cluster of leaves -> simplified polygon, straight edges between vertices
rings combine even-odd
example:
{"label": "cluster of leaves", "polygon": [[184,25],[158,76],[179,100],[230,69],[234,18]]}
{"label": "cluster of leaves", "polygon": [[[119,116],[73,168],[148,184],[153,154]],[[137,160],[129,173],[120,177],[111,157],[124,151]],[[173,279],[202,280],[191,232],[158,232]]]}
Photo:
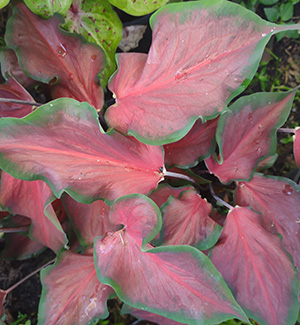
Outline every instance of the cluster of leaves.
{"label": "cluster of leaves", "polygon": [[[117,295],[124,303],[122,312],[163,324],[214,324],[233,318],[248,321],[248,317],[262,324],[295,324],[298,314],[300,251],[300,202],[298,185],[286,178],[265,176],[257,172],[271,166],[276,159],[276,133],[288,118],[297,89],[281,93],[259,93],[234,99],[243,92],[255,74],[265,47],[272,35],[288,30],[300,30],[300,25],[278,25],[265,21],[241,6],[221,0],[203,0],[179,4],[168,4],[152,15],[150,22],[153,32],[153,40],[149,53],[122,53],[117,55],[118,69],[111,78],[108,86],[117,102],[105,110],[103,89],[95,76],[100,74],[103,87],[114,65],[113,56],[118,41],[113,38],[114,48],[109,54],[103,46],[100,28],[90,26],[98,22],[99,6],[104,14],[111,8],[82,1],[74,1],[65,14],[66,21],[58,14],[46,20],[33,13],[22,3],[15,5],[7,26],[5,38],[6,46],[1,52],[1,70],[7,81],[0,86],[0,96],[9,100],[0,104],[0,166],[2,170],[0,192],[1,220],[23,229],[30,225],[28,236],[7,233],[5,257],[24,258],[49,246],[57,255],[55,264],[40,272],[43,287],[39,310],[39,324],[84,324],[108,316],[106,302]],[[234,184],[234,207],[228,205],[228,216],[221,215],[203,196],[208,182],[188,170],[203,161],[214,178],[213,186]],[[38,82],[46,84],[53,99],[39,108],[25,88]],[[144,1],[110,1],[124,10],[142,10]],[[300,164],[300,138],[298,130],[292,130],[295,134],[295,158]],[[192,182],[172,187],[164,180],[171,176]],[[153,5],[162,5],[167,1],[147,1]],[[109,126],[105,132],[98,119]],[[1,290],[0,294],[3,299],[9,290]],[[105,25],[112,30],[117,25]]]}

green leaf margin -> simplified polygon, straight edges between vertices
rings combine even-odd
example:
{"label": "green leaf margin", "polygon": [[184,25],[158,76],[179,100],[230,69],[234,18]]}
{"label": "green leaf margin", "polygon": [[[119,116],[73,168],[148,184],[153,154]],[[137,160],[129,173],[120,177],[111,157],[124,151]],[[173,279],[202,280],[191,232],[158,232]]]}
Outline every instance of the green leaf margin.
{"label": "green leaf margin", "polygon": [[[261,157],[257,162],[249,178],[245,179],[234,179],[234,181],[248,181],[252,178],[259,163],[261,161],[267,157],[271,156],[276,154],[277,144],[277,139],[276,137],[277,129],[284,124],[287,119],[289,115],[296,92],[299,87],[286,92],[276,93],[265,93],[267,92],[256,93],[246,96],[242,97],[237,100],[227,109],[222,113],[219,119],[216,134],[216,139],[219,150],[220,157],[219,161],[215,156],[215,160],[221,165],[223,162],[223,145],[222,137],[223,133],[227,120],[230,120],[231,116],[229,115],[235,115],[247,105],[252,104],[253,112],[258,109],[262,109],[264,105],[267,106],[270,102],[273,103],[284,99],[290,94],[294,93],[287,104],[285,106],[284,111],[280,112],[282,113],[281,117],[271,130],[269,134],[270,135],[271,143],[268,154]],[[230,184],[233,180],[229,182]]]}
{"label": "green leaf margin", "polygon": [[[159,227],[155,227],[149,236],[143,239],[141,251],[146,253],[155,254],[163,253],[167,252],[176,254],[177,253],[185,253],[191,255],[199,261],[199,267],[204,266],[205,271],[212,277],[221,284],[228,297],[229,297],[237,312],[245,317],[240,320],[249,320],[235,300],[232,293],[225,282],[221,274],[216,269],[208,257],[197,249],[187,245],[166,246],[156,247],[150,250],[145,247],[146,244],[157,235],[159,231]],[[97,259],[98,261],[97,253],[95,249],[95,244],[100,237],[96,237],[94,243],[94,259],[96,271],[99,281],[112,287],[121,300],[130,306],[152,312],[176,321],[193,325],[209,325],[231,319],[237,315],[233,315],[223,316],[223,314],[215,314],[213,318],[202,320],[188,319],[183,316],[179,310],[177,313],[162,312],[158,310],[150,308],[146,305],[137,302],[137,303],[132,302],[122,291],[122,289],[117,282],[106,276],[102,276],[97,266]],[[136,197],[139,198],[144,198],[148,203],[154,207],[157,212],[158,224],[161,224],[161,214],[155,203],[147,197],[141,194],[133,194],[121,197],[116,202],[122,201]]]}

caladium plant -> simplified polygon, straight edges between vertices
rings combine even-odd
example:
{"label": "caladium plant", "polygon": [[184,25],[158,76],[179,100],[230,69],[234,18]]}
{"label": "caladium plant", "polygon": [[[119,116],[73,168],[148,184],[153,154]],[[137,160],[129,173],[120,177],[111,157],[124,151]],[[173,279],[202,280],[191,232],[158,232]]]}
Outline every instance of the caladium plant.
{"label": "caladium plant", "polygon": [[[268,177],[256,172],[261,166],[270,166],[276,153],[276,132],[288,118],[297,89],[281,93],[259,93],[237,99],[254,76],[265,47],[272,35],[285,30],[300,30],[300,25],[276,25],[263,20],[251,12],[235,4],[220,0],[204,0],[163,6],[150,18],[153,40],[149,53],[124,53],[116,55],[118,69],[111,78],[108,86],[117,101],[105,110],[104,91],[95,77],[105,69],[106,55],[97,44],[87,42],[84,38],[86,31],[83,26],[82,36],[62,30],[63,18],[58,15],[46,20],[35,15],[22,3],[16,4],[7,25],[5,40],[7,48],[0,57],[7,81],[0,86],[0,165],[1,169],[0,206],[3,211],[9,211],[10,215],[1,217],[2,221],[11,221],[16,214],[22,216],[20,223],[30,221],[29,238],[20,257],[39,251],[42,245],[51,249],[58,255],[54,264],[41,272],[43,288],[39,308],[39,324],[85,324],[108,316],[107,300],[117,296],[124,304],[124,312],[162,324],[215,324],[234,317],[249,322],[248,316],[261,324],[295,324],[299,308],[299,230],[300,202],[298,185],[282,177]],[[230,183],[235,187],[234,207],[223,201],[230,210],[226,218],[213,207],[215,195],[212,186]],[[46,84],[52,97],[46,104],[39,106],[23,86],[39,82]],[[205,160],[208,172],[216,176],[205,181],[187,169]],[[85,1],[74,1],[67,19],[72,19],[75,7],[83,10]],[[119,7],[129,11],[135,3],[122,1]],[[172,186],[166,183],[170,177],[177,177],[180,181]],[[297,160],[299,148],[296,129],[295,153]],[[141,2],[136,0],[135,12],[141,12]],[[70,29],[82,32],[75,22]],[[3,301],[9,289],[1,291]],[[115,65],[109,56],[109,68]],[[212,181],[210,193],[207,186]]]}

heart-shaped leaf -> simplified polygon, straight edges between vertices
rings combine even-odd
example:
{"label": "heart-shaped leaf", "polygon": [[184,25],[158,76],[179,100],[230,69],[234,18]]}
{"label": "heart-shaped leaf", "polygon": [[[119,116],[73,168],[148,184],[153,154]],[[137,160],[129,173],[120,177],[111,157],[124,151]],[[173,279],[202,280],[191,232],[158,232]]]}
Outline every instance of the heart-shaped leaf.
{"label": "heart-shaped leaf", "polygon": [[95,77],[104,67],[104,60],[102,50],[95,44],[87,43],[77,35],[68,33],[60,29],[59,26],[62,22],[61,17],[55,16],[48,20],[45,20],[35,15],[23,4],[18,4],[14,9],[14,15],[8,20],[5,38],[8,47],[13,48],[16,52],[21,66],[30,77],[41,82],[53,84],[58,83],[54,88],[53,93],[54,97],[71,97],[81,101],[86,101],[99,110],[103,107],[103,92],[101,87],[99,87],[95,81]]}
{"label": "heart-shaped leaf", "polygon": [[[5,84],[0,84],[0,97],[10,99],[22,100],[30,102],[34,102],[34,100],[30,94],[13,78],[11,76]],[[8,103],[2,102],[0,106],[0,117],[15,117],[20,118],[32,112],[32,106],[28,105],[19,104],[13,103]]]}
{"label": "heart-shaped leaf", "polygon": [[180,140],[176,142],[169,144],[164,145],[165,157],[165,164],[169,166],[175,166],[183,168],[189,168],[197,165],[198,161],[206,158],[211,155],[214,149],[215,141],[215,135],[217,127],[218,119],[214,119],[203,124],[201,120],[197,120],[192,128],[187,135]]}
{"label": "heart-shaped leaf", "polygon": [[205,200],[200,197],[194,189],[181,192],[179,198],[171,197],[168,199],[167,203],[163,205],[162,209],[163,217],[162,240],[162,245],[188,245],[195,246],[199,249],[204,250],[208,249],[216,243],[220,235],[221,227],[213,220],[209,216],[212,211],[212,206]]}
{"label": "heart-shaped leaf", "polygon": [[276,136],[276,131],[286,120],[289,114],[296,91],[296,89],[283,93],[260,93],[240,98],[225,113],[220,116],[216,137],[220,152],[219,161],[216,161],[213,156],[206,160],[206,164],[210,172],[216,174],[222,183],[228,183],[233,180],[246,180],[251,178],[258,163],[261,160],[266,156],[270,156],[275,154],[277,145]]}
{"label": "heart-shaped leaf", "polygon": [[32,12],[45,18],[49,18],[49,17],[53,16],[53,14],[57,12],[58,13],[63,14],[67,11],[70,6],[72,2],[72,0],[53,0],[49,1],[41,0],[24,0],[24,1],[27,6]]}
{"label": "heart-shaped leaf", "polygon": [[68,215],[73,225],[80,244],[84,246],[93,244],[95,237],[100,236],[104,236],[105,233],[109,231],[113,231],[117,230],[116,226],[111,224],[108,217],[109,212],[110,208],[106,203],[101,200],[98,200],[90,204],[86,204],[80,203],[76,201],[66,194],[62,199]]}
{"label": "heart-shaped leaf", "polygon": [[180,322],[186,322],[190,324],[201,323],[217,323],[230,318],[237,317],[245,320],[244,313],[236,303],[222,278],[205,255],[196,249],[188,246],[170,246],[154,248],[148,242],[155,237],[161,226],[160,214],[157,206],[149,198],[137,194],[118,199],[111,209],[110,216],[111,221],[116,224],[123,224],[124,228],[115,233],[111,233],[102,239],[96,239],[94,246],[95,261],[98,277],[101,283],[107,284],[113,287],[120,298],[130,306],[152,312]]}
{"label": "heart-shaped leaf", "polygon": [[85,255],[80,255],[69,251],[65,251],[60,254],[55,264],[41,271],[41,279],[43,287],[39,308],[39,324],[55,325],[60,324],[88,324],[89,321],[107,317],[108,315],[106,304],[107,299],[113,294],[113,290],[108,286],[102,284],[98,281],[94,264],[93,256]]}
{"label": "heart-shaped leaf", "polygon": [[100,76],[100,80],[102,87],[105,87],[109,78],[116,69],[115,52],[122,37],[122,24],[116,13],[112,8],[108,0],[91,0],[87,1],[83,0],[73,0],[72,5],[66,13],[65,18],[66,21],[63,27],[72,32],[77,32],[90,42],[93,42],[100,46],[104,51],[106,55],[106,65],[105,69]]}
{"label": "heart-shaped leaf", "polygon": [[116,133],[106,134],[101,131],[96,111],[87,103],[80,103],[72,99],[58,99],[40,107],[31,114],[21,120],[8,118],[0,120],[0,164],[1,168],[15,177],[27,180],[41,179],[46,180],[57,197],[60,197],[64,190],[77,200],[83,203],[90,203],[100,198],[110,200],[114,200],[125,194],[138,193],[146,194],[157,186],[158,182],[163,179],[163,156],[161,147],[145,145],[134,139]]}
{"label": "heart-shaped leaf", "polygon": [[285,249],[292,255],[295,264],[300,271],[300,200],[299,187],[293,182],[285,178],[279,177],[266,177],[260,174],[255,174],[250,182],[239,182],[235,195],[236,204],[243,206],[250,206],[254,209],[262,214],[260,217],[262,225],[269,231],[273,233],[283,235],[282,243]]}
{"label": "heart-shaped leaf", "polygon": [[119,65],[119,70],[110,83],[109,87],[116,97],[116,103],[107,110],[106,117],[110,126],[124,133],[132,134],[142,142],[154,144],[165,144],[177,141],[185,135],[192,127],[196,119],[202,117],[203,121],[216,117],[235,96],[242,92],[254,75],[265,46],[273,34],[282,30],[293,29],[300,29],[300,25],[277,25],[264,21],[252,12],[228,1],[218,0],[203,0],[168,5],[157,11],[151,18],[151,25],[153,29],[153,41],[148,56],[140,54],[126,53],[118,55]]}
{"label": "heart-shaped leaf", "polygon": [[27,217],[31,219],[32,225],[30,231],[30,237],[57,252],[68,242],[64,232],[50,203],[53,201],[53,194],[48,185],[40,180],[28,182],[18,179],[16,179],[6,173],[2,173],[0,189],[0,205],[3,210],[7,210],[14,214],[19,214]]}
{"label": "heart-shaped leaf", "polygon": [[212,262],[221,273],[226,281],[232,289],[236,299],[244,309],[247,315],[261,324],[277,325],[282,324],[294,324],[298,315],[298,292],[299,284],[296,276],[296,272],[289,257],[283,249],[278,237],[268,232],[260,225],[259,218],[259,214],[253,211],[249,208],[242,207],[238,207],[231,210],[227,217],[223,231],[218,244],[212,249],[211,258]]}
{"label": "heart-shaped leaf", "polygon": [[168,2],[168,0],[147,1],[141,0],[109,0],[111,4],[120,9],[131,15],[136,16],[141,16],[145,15],[154,11]]}

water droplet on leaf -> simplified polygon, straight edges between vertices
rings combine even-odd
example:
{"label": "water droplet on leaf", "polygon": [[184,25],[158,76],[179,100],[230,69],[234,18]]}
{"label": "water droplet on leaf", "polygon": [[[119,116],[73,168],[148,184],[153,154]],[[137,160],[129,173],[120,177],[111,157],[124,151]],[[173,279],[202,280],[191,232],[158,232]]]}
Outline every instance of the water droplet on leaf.
{"label": "water droplet on leaf", "polygon": [[97,56],[95,54],[91,56],[91,61],[94,62],[97,58]]}
{"label": "water droplet on leaf", "polygon": [[256,152],[259,156],[262,152],[262,149],[260,148],[259,147],[256,151]]}
{"label": "water droplet on leaf", "polygon": [[59,44],[61,45],[57,46],[57,51],[56,49],[58,56],[63,58],[67,55],[67,51],[64,45],[63,44]]}
{"label": "water droplet on leaf", "polygon": [[187,78],[187,72],[186,72],[182,70],[177,70],[176,74],[175,75],[175,80],[178,81],[183,80]]}
{"label": "water droplet on leaf", "polygon": [[264,37],[268,34],[265,33],[262,33],[261,36]]}
{"label": "water droplet on leaf", "polygon": [[284,195],[291,195],[293,191],[293,187],[291,185],[287,184],[285,184],[282,191]]}

